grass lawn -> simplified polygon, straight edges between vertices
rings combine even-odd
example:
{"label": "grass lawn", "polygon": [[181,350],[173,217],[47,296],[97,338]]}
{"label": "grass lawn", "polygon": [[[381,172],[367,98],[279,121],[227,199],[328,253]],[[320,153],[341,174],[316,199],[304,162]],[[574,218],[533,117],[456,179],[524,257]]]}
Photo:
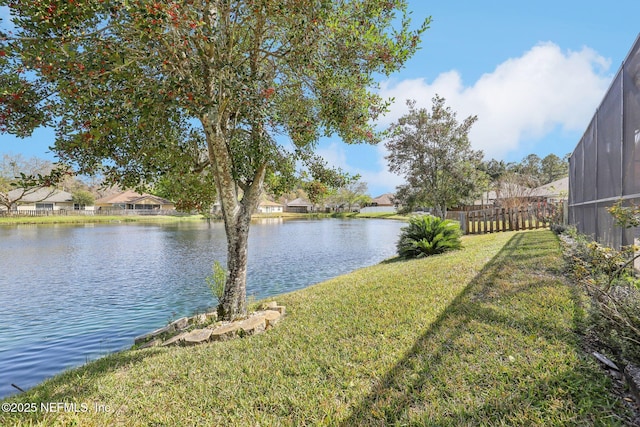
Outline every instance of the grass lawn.
{"label": "grass lawn", "polygon": [[96,223],[123,222],[169,222],[193,220],[201,220],[204,218],[200,215],[175,216],[157,215],[97,215],[93,216],[83,215],[71,215],[67,216],[59,215],[53,215],[51,216],[33,216],[35,217],[20,216],[0,217],[0,225],[31,224],[73,224]]}
{"label": "grass lawn", "polygon": [[[299,291],[277,297],[277,301],[287,306],[287,316],[276,328],[264,334],[240,340],[187,348],[155,348],[117,353],[55,377],[24,394],[4,401],[25,403],[64,402],[87,406],[88,411],[22,414],[0,413],[0,425],[159,426],[257,426],[288,425],[377,426],[400,425],[448,426],[509,425],[517,426],[598,425],[620,425],[625,411],[607,391],[610,381],[591,358],[582,352],[576,332],[583,316],[579,294],[561,277],[562,262],[558,240],[549,230],[464,237],[464,250],[420,260],[388,262],[360,270]],[[106,412],[95,411],[95,405],[109,406]]]}
{"label": "grass lawn", "polygon": [[[176,216],[154,215],[114,215],[110,216],[104,215],[97,215],[93,216],[85,215],[52,215],[50,216],[0,216],[0,225],[31,224],[71,224],[94,223],[123,222],[169,222],[193,220],[200,220],[204,219],[202,215],[184,215]],[[368,214],[356,213],[339,214],[315,213],[286,213],[254,214],[251,218],[255,220],[275,218],[292,219],[317,219],[337,217],[340,218],[378,218],[406,220],[408,217],[392,213],[372,213]]]}

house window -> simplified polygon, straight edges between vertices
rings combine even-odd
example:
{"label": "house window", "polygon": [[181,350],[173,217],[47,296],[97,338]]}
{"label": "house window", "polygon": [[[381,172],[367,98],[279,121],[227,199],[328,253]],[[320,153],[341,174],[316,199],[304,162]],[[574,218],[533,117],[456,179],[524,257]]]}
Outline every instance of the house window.
{"label": "house window", "polygon": [[85,210],[86,208],[87,207],[83,204],[74,204],[74,210]]}
{"label": "house window", "polygon": [[36,210],[53,210],[53,203],[36,203]]}

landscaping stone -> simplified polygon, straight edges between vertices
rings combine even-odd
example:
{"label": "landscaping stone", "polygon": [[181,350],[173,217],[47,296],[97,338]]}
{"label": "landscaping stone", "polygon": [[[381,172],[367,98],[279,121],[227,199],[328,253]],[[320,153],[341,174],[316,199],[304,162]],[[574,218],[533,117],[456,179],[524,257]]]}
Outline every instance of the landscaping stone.
{"label": "landscaping stone", "polygon": [[164,333],[168,333],[173,331],[172,327],[168,324],[166,327],[160,328],[148,333],[134,338],[134,343],[137,344],[143,343],[155,337]]}
{"label": "landscaping stone", "polygon": [[194,316],[191,323],[196,324],[206,324],[217,319],[217,313],[213,312],[208,312],[210,313],[204,313]]}
{"label": "landscaping stone", "polygon": [[162,346],[178,345],[184,342],[185,337],[190,333],[187,332],[183,332],[163,342],[161,345]]}
{"label": "landscaping stone", "polygon": [[264,316],[256,315],[258,316],[254,316],[247,318],[249,319],[244,320],[239,323],[239,327],[243,330],[246,335],[253,335],[262,332],[266,329],[266,320]]}
{"label": "landscaping stone", "polygon": [[[277,302],[273,301],[263,305],[263,311],[255,312],[246,319],[214,325],[209,324],[217,318],[217,312],[202,313],[188,318],[184,317],[176,320],[164,327],[134,338],[135,345],[140,345],[140,349],[160,345],[164,346],[179,345],[194,345],[210,341],[224,341],[241,336],[258,334],[275,325],[281,320],[285,311],[285,306],[279,306]],[[200,329],[189,330],[194,325],[208,325]],[[159,337],[164,334],[164,340]],[[167,338],[170,334],[175,335]]]}
{"label": "landscaping stone", "polygon": [[234,322],[236,323],[231,323],[224,325],[212,330],[211,339],[213,341],[224,341],[233,338],[237,333],[241,329],[238,322]]}
{"label": "landscaping stone", "polygon": [[270,306],[266,307],[266,310],[270,310],[279,312],[282,315],[286,314],[285,313],[285,306],[281,306],[275,305],[277,306]]}
{"label": "landscaping stone", "polygon": [[189,323],[189,318],[185,317],[183,317],[171,323],[170,324],[169,326],[175,328],[172,330],[179,330],[183,329],[187,327]]}
{"label": "landscaping stone", "polygon": [[160,345],[162,342],[162,340],[158,338],[157,338],[142,344],[139,348],[141,349],[153,347]]}
{"label": "landscaping stone", "polygon": [[265,318],[266,324],[266,328],[269,328],[275,326],[281,318],[282,316],[279,311],[271,310],[267,310],[262,313],[262,314]]}
{"label": "landscaping stone", "polygon": [[192,345],[199,344],[204,342],[208,342],[211,336],[213,331],[210,329],[204,328],[206,329],[196,329],[188,333],[184,337],[184,343],[187,345]]}

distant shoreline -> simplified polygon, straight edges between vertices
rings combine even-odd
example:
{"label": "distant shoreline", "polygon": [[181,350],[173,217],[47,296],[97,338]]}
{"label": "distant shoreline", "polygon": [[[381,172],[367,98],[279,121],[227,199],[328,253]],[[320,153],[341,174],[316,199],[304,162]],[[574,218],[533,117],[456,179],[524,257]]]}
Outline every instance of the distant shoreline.
{"label": "distant shoreline", "polygon": [[[53,215],[51,216],[33,217],[21,216],[0,217],[0,225],[40,224],[44,225],[49,224],[76,224],[99,223],[126,222],[145,222],[158,223],[169,222],[198,221],[207,220],[207,218],[201,215],[178,215],[174,216],[164,215],[117,215],[75,216]],[[254,214],[251,219],[268,219],[272,218],[293,219],[345,218],[389,219],[406,220],[406,216],[392,213],[290,213],[274,213],[270,214]],[[220,219],[210,218],[210,220],[221,221]]]}

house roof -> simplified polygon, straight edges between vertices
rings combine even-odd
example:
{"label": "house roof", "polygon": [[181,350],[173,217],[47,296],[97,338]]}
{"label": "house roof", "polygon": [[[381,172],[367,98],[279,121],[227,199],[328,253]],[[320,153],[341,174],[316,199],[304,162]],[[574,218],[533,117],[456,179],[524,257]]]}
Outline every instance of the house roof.
{"label": "house roof", "polygon": [[554,197],[558,198],[567,196],[568,192],[568,177],[560,179],[533,189],[529,189],[525,187],[518,186],[517,184],[508,184],[512,187],[509,189],[503,189],[499,194],[494,190],[488,192],[484,192],[481,200],[477,200],[474,204],[480,204],[482,201],[487,202],[491,202],[502,197],[501,193],[510,194],[521,194],[526,197]]}
{"label": "house roof", "polygon": [[127,191],[109,196],[104,197],[99,199],[95,201],[95,204],[136,204],[145,200],[149,199],[157,204],[173,204],[172,202],[166,199],[160,197],[145,193],[141,194],[136,192],[132,190],[127,190]]}
{"label": "house roof", "polygon": [[271,206],[280,207],[284,206],[282,204],[267,200],[262,200],[259,204],[259,206]]}
{"label": "house roof", "polygon": [[533,193],[537,196],[550,197],[567,197],[568,193],[569,178],[565,177],[560,179],[536,188]]}
{"label": "house roof", "polygon": [[395,197],[393,193],[385,193],[373,199],[372,199],[371,203],[373,204],[377,204],[379,206],[392,206],[395,204],[394,201],[394,197]]}
{"label": "house roof", "polygon": [[313,206],[310,202],[302,198],[297,198],[287,203],[287,206]]}
{"label": "house roof", "polygon": [[[67,192],[50,187],[40,188],[32,190],[28,190],[25,194],[18,202],[25,202],[29,203],[42,202],[58,203],[65,202],[72,202],[72,194]],[[20,197],[23,193],[24,189],[18,188],[8,192],[9,198],[14,199]]]}

